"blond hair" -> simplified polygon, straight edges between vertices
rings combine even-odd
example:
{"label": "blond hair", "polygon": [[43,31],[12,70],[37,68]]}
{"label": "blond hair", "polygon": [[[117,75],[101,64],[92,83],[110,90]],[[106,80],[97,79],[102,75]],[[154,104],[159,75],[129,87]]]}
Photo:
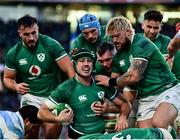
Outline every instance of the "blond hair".
{"label": "blond hair", "polygon": [[118,31],[119,30],[132,30],[133,31],[134,30],[130,21],[126,18],[122,16],[117,16],[119,17],[115,17],[109,20],[106,27],[106,35],[111,35],[111,34],[114,30]]}

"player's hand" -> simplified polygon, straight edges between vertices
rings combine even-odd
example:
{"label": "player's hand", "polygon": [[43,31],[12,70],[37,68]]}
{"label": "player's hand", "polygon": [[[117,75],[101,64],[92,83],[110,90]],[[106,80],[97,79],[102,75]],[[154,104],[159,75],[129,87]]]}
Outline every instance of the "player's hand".
{"label": "player's hand", "polygon": [[126,116],[122,115],[120,115],[119,118],[116,123],[115,130],[116,132],[117,130],[117,132],[122,130],[128,128],[128,121]]}
{"label": "player's hand", "polygon": [[95,78],[95,79],[97,83],[97,85],[109,86],[109,79],[111,79],[107,76],[103,75],[97,75]]}
{"label": "player's hand", "polygon": [[67,123],[72,123],[74,114],[73,113],[72,109],[65,109],[62,111],[61,112],[57,117],[58,117],[58,122],[62,123],[66,122]]}
{"label": "player's hand", "polygon": [[103,115],[105,113],[108,106],[108,103],[106,102],[101,102],[100,101],[96,102],[93,106],[93,110],[96,114],[98,116]]}
{"label": "player's hand", "polygon": [[20,84],[16,84],[15,87],[17,92],[23,95],[24,94],[30,93],[29,92],[30,88],[29,88],[28,84],[24,83],[18,83]]}

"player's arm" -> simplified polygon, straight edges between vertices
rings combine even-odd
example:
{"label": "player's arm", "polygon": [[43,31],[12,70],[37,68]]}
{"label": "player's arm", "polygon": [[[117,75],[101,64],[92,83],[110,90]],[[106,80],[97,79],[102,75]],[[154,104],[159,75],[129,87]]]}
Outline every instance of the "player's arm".
{"label": "player's arm", "polygon": [[130,103],[133,104],[133,102],[136,98],[137,96],[137,92],[138,94],[137,90],[130,88],[132,87],[126,86],[125,86],[123,90],[123,94]]}
{"label": "player's arm", "polygon": [[143,77],[144,72],[148,64],[148,61],[144,59],[133,59],[133,60],[130,67],[126,73],[116,79],[116,82],[118,86],[132,85],[140,81]]}
{"label": "player's arm", "polygon": [[16,77],[16,72],[11,70],[9,70],[5,68],[4,70],[4,74],[3,79],[4,84],[8,89],[16,91],[21,94],[25,94],[28,93],[29,89],[28,84],[24,83],[16,83],[15,79]]}
{"label": "player's arm", "polygon": [[123,75],[116,78],[110,78],[106,76],[102,75],[100,75],[96,76],[96,80],[98,85],[111,86],[118,86],[123,87],[127,85],[132,85],[140,81],[143,77],[144,72],[148,64],[148,61],[144,59],[133,59],[133,60],[130,67],[127,72],[123,74]]}
{"label": "player's arm", "polygon": [[180,49],[180,31],[179,31],[170,42],[167,48],[168,49],[168,53],[170,59],[171,58],[174,56],[178,49]]}
{"label": "player's arm", "polygon": [[46,122],[50,122],[59,123],[68,122],[72,119],[73,115],[73,111],[71,110],[66,109],[64,110],[57,116],[52,113],[52,111],[55,107],[57,105],[52,102],[53,101],[48,100],[43,104],[42,104],[39,110],[37,115],[39,119]]}
{"label": "player's arm", "polygon": [[15,88],[16,82],[15,80],[16,76],[16,72],[14,71],[9,70],[5,68],[4,70],[3,81],[6,87],[10,89],[15,91],[17,89]]}
{"label": "player's arm", "polygon": [[121,94],[117,96],[113,101],[113,102],[120,110],[119,118],[117,122],[116,121],[115,131],[119,131],[127,128],[128,126],[128,120],[127,120],[132,107],[131,108],[131,104],[126,98],[123,94]]}
{"label": "player's arm", "polygon": [[[1,75],[0,75],[0,95],[3,92],[3,83],[2,84]],[[0,73],[1,74],[1,73]]]}
{"label": "player's arm", "polygon": [[69,79],[73,77],[74,77],[75,73],[73,65],[71,61],[70,60],[69,56],[68,55],[64,57],[57,61],[56,62],[62,71],[66,73],[69,78]]}

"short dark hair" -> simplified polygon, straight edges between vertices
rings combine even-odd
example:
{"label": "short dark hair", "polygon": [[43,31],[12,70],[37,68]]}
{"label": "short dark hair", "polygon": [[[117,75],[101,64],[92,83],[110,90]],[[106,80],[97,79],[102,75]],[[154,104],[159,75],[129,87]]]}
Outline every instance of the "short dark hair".
{"label": "short dark hair", "polygon": [[29,119],[30,122],[35,124],[40,123],[42,122],[37,118],[37,114],[39,109],[36,107],[32,105],[25,105],[27,106],[23,106],[23,107],[19,109],[19,111],[24,121],[26,118]]}
{"label": "short dark hair", "polygon": [[96,52],[97,50],[97,52],[101,57],[105,52],[109,51],[111,52],[115,51],[115,47],[113,43],[112,42],[108,42],[106,41],[104,42],[103,42],[98,46]]}
{"label": "short dark hair", "polygon": [[152,20],[162,22],[163,16],[161,12],[157,10],[153,9],[149,9],[149,10],[145,12],[144,16],[144,20]]}
{"label": "short dark hair", "polygon": [[17,25],[19,29],[21,27],[19,26],[30,27],[34,24],[38,24],[38,22],[36,18],[29,15],[26,15],[18,19]]}

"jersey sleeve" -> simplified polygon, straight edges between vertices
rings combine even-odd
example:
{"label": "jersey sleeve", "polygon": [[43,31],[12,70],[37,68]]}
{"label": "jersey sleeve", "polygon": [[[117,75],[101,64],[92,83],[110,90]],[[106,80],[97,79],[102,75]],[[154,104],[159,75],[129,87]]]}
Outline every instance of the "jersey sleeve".
{"label": "jersey sleeve", "polygon": [[67,80],[61,84],[55,89],[52,91],[51,92],[49,98],[49,100],[55,104],[62,103],[67,103],[70,98],[74,85],[73,80],[75,79],[70,79],[72,80]]}
{"label": "jersey sleeve", "polygon": [[[144,59],[148,61],[150,58],[155,49],[159,49],[154,45],[156,44],[154,44],[150,41],[146,40],[142,40],[135,44],[135,46],[131,46],[135,48],[135,50],[134,48],[132,52],[133,58],[134,59]],[[134,47],[137,45],[139,47]]]}
{"label": "jersey sleeve", "polygon": [[57,61],[61,59],[66,56],[67,56],[67,53],[63,47],[59,42],[54,39],[47,36],[46,37],[42,36],[42,38],[45,38],[41,41],[44,41],[43,44],[48,46],[44,46],[46,47],[50,50],[51,56]]}

